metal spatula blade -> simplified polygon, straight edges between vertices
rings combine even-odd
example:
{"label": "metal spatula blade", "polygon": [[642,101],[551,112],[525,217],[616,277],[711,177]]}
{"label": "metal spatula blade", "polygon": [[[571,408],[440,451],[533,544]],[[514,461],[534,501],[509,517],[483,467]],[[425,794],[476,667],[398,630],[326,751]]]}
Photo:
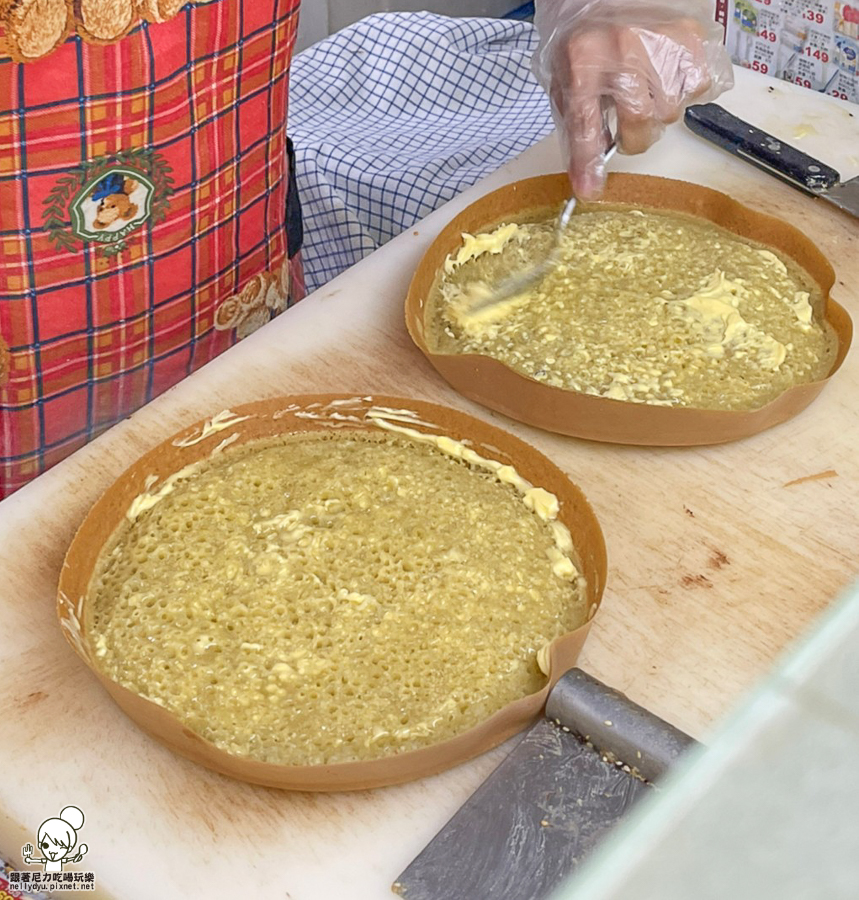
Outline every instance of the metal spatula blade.
{"label": "metal spatula blade", "polygon": [[392,889],[406,900],[543,900],[567,877],[641,796],[652,790],[652,782],[694,741],[577,668],[564,675],[550,694],[545,714],[397,880]]}

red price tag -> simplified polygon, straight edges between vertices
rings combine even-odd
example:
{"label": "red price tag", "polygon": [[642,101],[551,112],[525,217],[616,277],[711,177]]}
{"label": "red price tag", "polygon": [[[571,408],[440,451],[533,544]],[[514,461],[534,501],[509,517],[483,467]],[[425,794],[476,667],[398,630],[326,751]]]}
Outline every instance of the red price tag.
{"label": "red price tag", "polygon": [[756,59],[752,61],[751,66],[752,70],[764,74],[768,74],[768,64]]}

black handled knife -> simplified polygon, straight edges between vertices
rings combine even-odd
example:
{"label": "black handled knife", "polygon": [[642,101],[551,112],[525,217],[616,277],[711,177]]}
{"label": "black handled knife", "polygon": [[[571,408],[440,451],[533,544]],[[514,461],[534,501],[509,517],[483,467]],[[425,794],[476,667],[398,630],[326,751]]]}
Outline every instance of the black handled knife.
{"label": "black handled knife", "polygon": [[859,219],[859,176],[843,181],[838,171],[735,116],[716,103],[689,106],[685,114],[685,124],[695,133],[807,194],[823,199]]}

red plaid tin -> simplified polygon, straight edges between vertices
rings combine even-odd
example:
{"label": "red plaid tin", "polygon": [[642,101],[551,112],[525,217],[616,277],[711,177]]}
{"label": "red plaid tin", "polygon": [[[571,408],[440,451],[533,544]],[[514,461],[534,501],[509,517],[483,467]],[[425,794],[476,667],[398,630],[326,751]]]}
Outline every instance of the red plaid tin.
{"label": "red plaid tin", "polygon": [[145,0],[77,0],[21,0],[0,6],[0,40],[6,56],[0,60],[0,497],[7,495],[282,311],[304,294],[296,236],[287,230],[287,201],[296,199],[290,180],[285,129],[289,62],[297,28],[298,0]]}

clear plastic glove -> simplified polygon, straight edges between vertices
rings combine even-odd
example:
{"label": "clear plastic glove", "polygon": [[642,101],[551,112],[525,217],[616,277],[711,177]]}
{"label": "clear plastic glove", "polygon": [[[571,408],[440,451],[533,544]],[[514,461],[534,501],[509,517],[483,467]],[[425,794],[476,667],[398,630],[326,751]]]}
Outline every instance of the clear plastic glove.
{"label": "clear plastic glove", "polygon": [[713,0],[685,0],[668,3],[657,0],[537,0],[535,22],[542,39],[532,62],[535,73],[550,95],[554,117],[569,164],[569,174],[574,195],[584,199],[598,196],[605,183],[605,166],[602,157],[610,142],[606,119],[613,108],[617,117],[617,140],[620,151],[630,154],[643,152],[657,140],[667,124],[677,119],[687,103],[711,100],[733,85],[732,63],[722,43],[722,27],[715,22]]}

